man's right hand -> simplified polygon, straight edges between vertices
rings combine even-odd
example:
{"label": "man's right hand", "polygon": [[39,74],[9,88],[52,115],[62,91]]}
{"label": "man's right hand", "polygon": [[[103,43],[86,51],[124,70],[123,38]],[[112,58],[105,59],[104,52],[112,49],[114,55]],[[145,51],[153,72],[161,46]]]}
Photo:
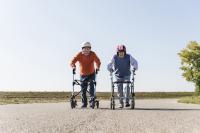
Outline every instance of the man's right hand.
{"label": "man's right hand", "polygon": [[99,71],[99,68],[97,68],[95,72],[97,75]]}
{"label": "man's right hand", "polygon": [[76,74],[76,67],[73,67],[73,74]]}

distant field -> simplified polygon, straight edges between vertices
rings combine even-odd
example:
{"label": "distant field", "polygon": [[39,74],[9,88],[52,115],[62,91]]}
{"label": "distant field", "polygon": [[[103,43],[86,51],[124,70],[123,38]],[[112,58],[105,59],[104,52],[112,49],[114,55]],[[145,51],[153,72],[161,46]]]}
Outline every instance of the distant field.
{"label": "distant field", "polygon": [[[30,103],[39,103],[54,102],[52,103],[59,102],[64,102],[68,100],[71,94],[71,92],[0,92],[0,104],[11,104]],[[146,99],[165,98],[180,98],[188,96],[193,96],[194,94],[194,92],[136,92],[136,99]],[[97,92],[97,95],[98,99],[109,99],[110,97],[110,92]],[[80,96],[76,98],[80,100]]]}

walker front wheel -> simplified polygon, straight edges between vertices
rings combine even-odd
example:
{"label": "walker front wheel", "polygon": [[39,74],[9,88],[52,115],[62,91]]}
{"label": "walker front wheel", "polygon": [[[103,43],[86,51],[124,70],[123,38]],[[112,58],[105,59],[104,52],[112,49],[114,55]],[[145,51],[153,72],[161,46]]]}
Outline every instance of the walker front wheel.
{"label": "walker front wheel", "polygon": [[135,100],[133,100],[135,99],[131,100],[131,109],[134,109],[135,107]]}
{"label": "walker front wheel", "polygon": [[111,97],[110,105],[110,109],[115,110],[115,104],[114,97]]}

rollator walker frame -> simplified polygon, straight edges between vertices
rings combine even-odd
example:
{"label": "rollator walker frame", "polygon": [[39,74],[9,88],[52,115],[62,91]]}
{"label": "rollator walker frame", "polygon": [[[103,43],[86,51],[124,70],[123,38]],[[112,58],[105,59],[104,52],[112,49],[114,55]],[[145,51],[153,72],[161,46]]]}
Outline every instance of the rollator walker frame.
{"label": "rollator walker frame", "polygon": [[[133,109],[135,108],[135,99],[134,84],[134,80],[135,80],[134,76],[136,75],[135,72],[136,69],[133,69],[132,72],[132,77],[131,81],[115,81],[114,83],[113,78],[113,72],[114,71],[110,72],[111,82],[111,92],[110,105],[110,109],[115,110],[115,99],[119,99],[119,97],[116,97],[115,94],[115,89],[117,89],[115,86],[122,83],[123,84],[127,84],[131,86],[130,89],[129,99],[131,100],[130,108]],[[122,96],[123,100],[125,99],[124,95],[123,98]]]}
{"label": "rollator walker frame", "polygon": [[[75,75],[76,73],[74,68],[73,70],[73,80],[72,84],[73,88],[72,93],[70,97],[70,104],[72,109],[76,108],[77,104],[77,102],[76,97],[82,92],[82,88],[79,92],[75,93],[74,88],[75,90],[75,85],[80,86],[81,88],[81,83],[87,83],[88,85],[87,84],[87,89],[86,93],[89,93],[88,88],[90,85],[91,84],[93,83],[94,85],[94,97],[92,97],[92,101],[91,108],[94,109],[96,105],[96,108],[99,108],[99,100],[97,100],[96,93],[96,88],[97,82],[94,80],[84,81],[84,82],[80,80],[75,79]],[[98,72],[96,69],[95,74],[96,74],[95,77],[98,73]]]}

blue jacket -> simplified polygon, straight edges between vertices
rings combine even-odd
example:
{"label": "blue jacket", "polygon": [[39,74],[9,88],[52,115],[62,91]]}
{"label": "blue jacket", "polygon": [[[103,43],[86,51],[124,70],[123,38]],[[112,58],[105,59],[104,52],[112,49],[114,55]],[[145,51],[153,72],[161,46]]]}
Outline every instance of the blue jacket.
{"label": "blue jacket", "polygon": [[138,67],[138,64],[136,60],[129,54],[127,54],[122,58],[121,59],[118,55],[114,55],[111,61],[108,65],[107,68],[109,72],[114,66],[115,76],[116,76],[120,78],[122,78],[126,76],[130,76],[131,72],[130,69],[132,65],[137,71]]}

